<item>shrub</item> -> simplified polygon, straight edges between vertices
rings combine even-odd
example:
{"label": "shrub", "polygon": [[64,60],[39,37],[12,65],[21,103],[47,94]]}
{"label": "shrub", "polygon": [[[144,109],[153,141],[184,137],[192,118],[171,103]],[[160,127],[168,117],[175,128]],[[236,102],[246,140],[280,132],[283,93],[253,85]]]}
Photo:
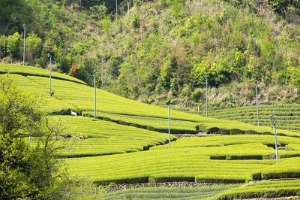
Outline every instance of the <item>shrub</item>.
{"label": "shrub", "polygon": [[230,134],[245,134],[245,131],[243,131],[239,129],[233,128],[234,129],[230,129]]}
{"label": "shrub", "polygon": [[207,134],[219,134],[220,132],[220,128],[216,127],[212,127],[208,129]]}
{"label": "shrub", "polygon": [[20,51],[19,49],[22,41],[21,36],[20,34],[16,32],[12,36],[8,36],[7,41],[7,51],[9,55],[13,58],[20,58]]}
{"label": "shrub", "polygon": [[131,177],[115,179],[105,180],[94,181],[94,184],[99,185],[97,186],[102,185],[108,185],[113,183],[116,184],[126,184],[143,183],[148,182],[148,176],[142,176],[138,177]]}
{"label": "shrub", "polygon": [[255,172],[251,174],[251,179],[254,180],[261,180],[262,178],[261,172]]}

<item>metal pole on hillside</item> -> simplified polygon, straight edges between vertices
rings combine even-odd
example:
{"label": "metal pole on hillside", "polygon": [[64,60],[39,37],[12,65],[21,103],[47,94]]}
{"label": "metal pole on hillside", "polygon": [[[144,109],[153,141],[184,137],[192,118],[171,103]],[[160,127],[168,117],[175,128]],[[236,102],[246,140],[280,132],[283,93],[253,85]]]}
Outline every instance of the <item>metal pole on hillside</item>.
{"label": "metal pole on hillside", "polygon": [[206,117],[208,117],[208,84],[207,75],[204,76],[204,77],[206,81]]}
{"label": "metal pole on hillside", "polygon": [[168,148],[170,148],[170,99],[167,103],[168,107],[168,137],[169,143],[168,144]]}
{"label": "metal pole on hillside", "polygon": [[50,60],[50,96],[52,96],[52,56],[49,52],[48,55],[48,56]]}
{"label": "metal pole on hillside", "polygon": [[23,67],[25,64],[25,60],[26,46],[26,24],[23,24],[24,30],[24,45],[23,58]]}
{"label": "metal pole on hillside", "polygon": [[101,89],[103,89],[104,85],[104,55],[102,55],[102,66],[101,79]]}
{"label": "metal pole on hillside", "polygon": [[258,107],[258,83],[259,83],[257,80],[256,85],[256,108],[257,114],[258,126],[260,126],[259,114]]}
{"label": "metal pole on hillside", "polygon": [[278,162],[278,150],[277,143],[276,128],[276,119],[271,113],[270,118],[273,122],[274,126],[274,132],[275,144],[276,158],[276,162]]}
{"label": "metal pole on hillside", "polygon": [[30,146],[31,138],[32,131],[32,127],[30,127],[30,131],[28,139],[28,146]]}
{"label": "metal pole on hillside", "polygon": [[96,119],[96,66],[94,69],[94,119]]}
{"label": "metal pole on hillside", "polygon": [[116,19],[115,19],[117,22],[117,0],[116,1]]}
{"label": "metal pole on hillside", "polygon": [[127,6],[128,12],[129,14],[129,4],[128,0],[127,1]]}

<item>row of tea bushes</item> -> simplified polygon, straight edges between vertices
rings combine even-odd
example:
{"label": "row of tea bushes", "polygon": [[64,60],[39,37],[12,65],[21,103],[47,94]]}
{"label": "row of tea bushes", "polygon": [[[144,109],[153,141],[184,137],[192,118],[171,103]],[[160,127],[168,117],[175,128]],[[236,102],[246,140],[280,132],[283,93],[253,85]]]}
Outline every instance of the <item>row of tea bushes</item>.
{"label": "row of tea bushes", "polygon": [[254,180],[259,180],[278,179],[283,179],[296,178],[300,178],[300,170],[299,165],[300,161],[300,157],[296,157],[292,158],[280,159],[278,163],[275,164],[270,167],[265,168],[262,170],[252,174]]}
{"label": "row of tea bushes", "polygon": [[[267,105],[259,106],[259,118],[260,126],[273,126],[273,124],[269,117],[271,113],[276,117],[277,125],[278,129],[296,130],[300,130],[299,123],[300,109],[300,105],[296,104],[288,104],[286,105]],[[256,125],[258,124],[258,120],[257,116],[256,107],[254,106],[248,106],[246,107],[233,108],[227,109],[215,110],[210,113],[209,117],[214,117],[219,119],[236,120]]]}
{"label": "row of tea bushes", "polygon": [[[197,176],[211,176],[213,180],[218,180],[218,175],[231,175],[235,180],[238,176],[238,182],[249,180],[251,176],[251,172],[259,170],[268,166],[274,164],[275,160],[214,160],[210,159],[210,155],[215,155],[221,152],[227,155],[231,154],[236,155],[238,151],[240,155],[258,154],[259,151],[263,154],[270,154],[273,150],[264,145],[259,145],[254,148],[251,143],[247,148],[246,144],[240,148],[236,145],[209,147],[198,147],[188,146],[188,141],[185,147],[177,147],[171,145],[170,149],[166,146],[159,146],[152,148],[148,151],[99,157],[95,157],[76,159],[65,159],[70,166],[70,172],[79,176],[90,176],[95,183],[101,184],[128,182],[132,183],[140,179],[157,182],[166,181],[177,181],[181,180],[188,181],[195,181]],[[173,143],[175,146],[181,139]],[[193,138],[189,138],[192,144]]]}
{"label": "row of tea bushes", "polygon": [[[216,195],[224,191],[232,189],[240,186],[239,184],[221,185],[207,185],[191,187],[192,186],[177,186],[181,183],[175,184],[177,183],[169,183],[167,184],[156,185],[149,187],[133,188],[106,193],[102,195],[103,199],[109,200],[122,199],[165,199],[165,200],[169,199],[171,200],[176,199],[195,200],[193,199],[211,200],[215,200]],[[126,185],[123,186],[126,187]]]}
{"label": "row of tea bushes", "polygon": [[[237,199],[250,199],[254,198],[261,199],[270,198],[291,197],[288,199],[293,199],[292,195],[293,196],[300,196],[300,180],[268,180],[270,181],[265,181],[254,183],[250,183],[241,187],[236,188],[223,192],[216,197],[216,199],[220,200]],[[297,197],[294,199],[298,199]]]}
{"label": "row of tea bushes", "polygon": [[[64,130],[62,134],[63,138],[56,145],[64,147],[60,151],[60,155],[63,157],[76,157],[93,156],[108,155],[148,150],[150,147],[164,144],[168,142],[168,136],[169,135],[143,129],[140,129],[130,126],[119,125],[112,122],[91,119],[86,117],[64,116],[52,116],[47,119],[53,121],[59,121],[63,126]],[[171,142],[176,139],[174,136],[170,135]]]}
{"label": "row of tea bushes", "polygon": [[[1,63],[0,66],[0,74],[16,74],[24,76],[36,76],[49,78],[50,76],[50,70],[46,69],[29,66],[23,66],[15,64],[5,64]],[[86,83],[74,77],[64,74],[53,71],[52,72],[51,74],[52,78],[57,79],[75,82],[76,83],[83,84],[85,85]]]}

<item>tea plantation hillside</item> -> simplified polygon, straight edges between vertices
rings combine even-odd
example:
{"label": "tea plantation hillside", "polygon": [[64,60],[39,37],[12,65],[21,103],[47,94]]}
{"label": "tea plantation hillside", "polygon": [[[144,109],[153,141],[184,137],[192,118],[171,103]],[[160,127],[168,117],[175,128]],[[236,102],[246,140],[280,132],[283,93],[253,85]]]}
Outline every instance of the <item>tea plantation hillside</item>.
{"label": "tea plantation hillside", "polygon": [[[64,148],[60,150],[59,155],[67,165],[70,176],[91,180],[96,185],[129,184],[130,190],[95,194],[96,198],[103,199],[121,199],[125,196],[135,199],[189,199],[222,199],[293,196],[299,195],[300,161],[300,132],[282,129],[276,130],[278,147],[279,163],[276,162],[273,126],[258,126],[238,121],[206,117],[178,111],[171,109],[170,126],[171,135],[163,133],[168,133],[168,109],[138,102],[120,97],[100,89],[96,89],[96,113],[94,101],[95,90],[79,81],[66,75],[54,73],[52,77],[52,96],[50,96],[49,81],[49,71],[23,66],[0,64],[0,69],[3,73],[0,77],[13,79],[15,84],[26,91],[38,94],[43,100],[40,106],[48,115],[48,121],[64,125],[63,137],[57,145]],[[186,182],[196,184],[198,188],[179,187],[167,188],[161,186],[157,188],[153,187],[144,190],[131,188],[136,184],[147,183],[153,186],[166,183]],[[31,148],[35,147],[37,138],[28,137],[28,143]],[[184,134],[189,137],[177,138],[176,134]],[[268,186],[269,180],[273,180],[271,190]],[[78,116],[71,116],[71,111],[76,112]],[[224,187],[212,186],[226,183]],[[171,191],[173,195],[165,195]],[[195,137],[201,135],[206,137]]]}

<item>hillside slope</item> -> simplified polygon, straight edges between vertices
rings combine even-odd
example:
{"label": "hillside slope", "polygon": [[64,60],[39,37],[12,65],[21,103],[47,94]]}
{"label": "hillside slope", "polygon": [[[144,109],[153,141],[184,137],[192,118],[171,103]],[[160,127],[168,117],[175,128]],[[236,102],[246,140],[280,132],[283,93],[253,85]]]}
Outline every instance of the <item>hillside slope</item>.
{"label": "hillside slope", "polygon": [[[209,103],[211,108],[230,107],[236,107],[254,104],[254,91],[255,83],[259,80],[260,92],[259,102],[263,104],[272,104],[276,102],[289,103],[298,103],[297,99],[299,83],[299,61],[297,57],[299,53],[299,25],[290,23],[286,19],[292,22],[297,19],[298,3],[282,4],[276,0],[266,2],[253,0],[241,1],[212,1],[208,0],[200,1],[169,0],[145,1],[117,1],[118,5],[115,11],[111,1],[91,1],[27,0],[16,2],[16,9],[22,10],[16,14],[18,18],[14,21],[7,16],[2,19],[6,29],[1,29],[6,35],[1,36],[0,45],[2,62],[21,62],[23,53],[23,23],[26,23],[27,36],[26,63],[46,67],[49,60],[46,54],[51,53],[53,60],[53,68],[72,75],[92,85],[93,68],[97,65],[99,78],[102,73],[102,58],[104,62],[104,79],[97,82],[100,87],[103,82],[105,89],[120,95],[148,103],[163,104],[168,98],[179,107],[188,107],[194,110],[197,106],[204,109],[205,87],[205,77],[207,75],[209,91]],[[280,14],[285,13],[281,16],[274,14],[273,10]],[[294,9],[293,15],[286,15]]]}

